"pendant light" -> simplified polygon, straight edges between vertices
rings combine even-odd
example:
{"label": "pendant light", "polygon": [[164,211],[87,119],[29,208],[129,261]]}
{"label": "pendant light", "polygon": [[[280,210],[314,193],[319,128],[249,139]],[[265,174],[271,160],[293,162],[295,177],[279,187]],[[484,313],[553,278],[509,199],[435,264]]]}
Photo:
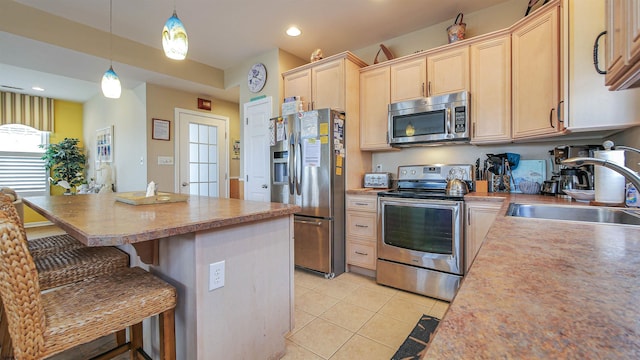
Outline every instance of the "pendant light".
{"label": "pendant light", "polygon": [[120,97],[121,93],[121,86],[120,81],[118,76],[113,69],[112,64],[112,0],[110,0],[109,28],[110,32],[109,42],[110,48],[110,67],[103,75],[101,84],[103,95],[108,98],[112,98],[116,99]]}
{"label": "pendant light", "polygon": [[162,33],[162,42],[164,53],[168,58],[176,60],[181,60],[185,59],[188,51],[188,39],[185,27],[178,17],[176,12],[175,1],[174,2],[174,10],[172,16],[166,21]]}

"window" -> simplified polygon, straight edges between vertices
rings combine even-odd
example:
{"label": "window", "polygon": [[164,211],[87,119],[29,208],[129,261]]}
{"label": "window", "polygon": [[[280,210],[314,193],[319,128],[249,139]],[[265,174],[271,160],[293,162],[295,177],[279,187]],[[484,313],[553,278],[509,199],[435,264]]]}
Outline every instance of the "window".
{"label": "window", "polygon": [[28,196],[49,195],[48,174],[44,166],[44,160],[41,159],[45,149],[38,146],[41,144],[49,145],[49,133],[40,131],[24,125],[11,124],[0,126],[0,187],[8,187],[13,189],[22,197]]}

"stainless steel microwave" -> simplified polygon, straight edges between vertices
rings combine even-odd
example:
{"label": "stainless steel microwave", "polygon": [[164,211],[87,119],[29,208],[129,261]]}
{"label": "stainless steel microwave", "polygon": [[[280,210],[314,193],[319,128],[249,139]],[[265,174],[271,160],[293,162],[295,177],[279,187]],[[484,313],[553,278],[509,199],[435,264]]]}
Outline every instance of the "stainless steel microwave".
{"label": "stainless steel microwave", "polygon": [[389,104],[388,121],[388,128],[389,144],[398,147],[446,142],[469,142],[470,138],[469,103],[469,92],[459,92]]}

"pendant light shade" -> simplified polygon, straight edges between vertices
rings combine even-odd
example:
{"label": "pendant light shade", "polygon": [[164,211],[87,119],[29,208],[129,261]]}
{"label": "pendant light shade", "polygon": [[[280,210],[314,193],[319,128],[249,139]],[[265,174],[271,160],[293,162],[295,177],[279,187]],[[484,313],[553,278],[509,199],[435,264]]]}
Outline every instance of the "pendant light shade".
{"label": "pendant light shade", "polygon": [[113,69],[111,65],[110,67],[104,74],[102,78],[101,84],[103,95],[108,98],[112,98],[116,99],[120,97],[121,93],[121,86],[120,81],[118,76]]}
{"label": "pendant light shade", "polygon": [[185,59],[188,51],[188,39],[185,27],[178,17],[175,8],[173,14],[165,23],[162,33],[162,42],[164,53],[168,58],[176,60],[181,60]]}

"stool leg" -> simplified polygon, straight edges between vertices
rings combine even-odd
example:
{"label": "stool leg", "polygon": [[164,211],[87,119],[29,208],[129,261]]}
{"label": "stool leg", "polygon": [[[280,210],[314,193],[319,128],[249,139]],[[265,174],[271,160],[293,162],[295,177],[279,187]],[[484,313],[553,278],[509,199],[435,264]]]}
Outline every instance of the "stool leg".
{"label": "stool leg", "polygon": [[175,333],[175,309],[171,309],[159,314],[160,330],[160,355],[162,360],[176,360]]}
{"label": "stool leg", "polygon": [[126,329],[124,329],[117,332],[116,333],[116,342],[118,346],[122,345],[126,343]]}
{"label": "stool leg", "polygon": [[143,332],[142,323],[138,323],[130,326],[130,359],[133,360],[138,359],[138,353],[137,349],[142,348],[143,346]]}

